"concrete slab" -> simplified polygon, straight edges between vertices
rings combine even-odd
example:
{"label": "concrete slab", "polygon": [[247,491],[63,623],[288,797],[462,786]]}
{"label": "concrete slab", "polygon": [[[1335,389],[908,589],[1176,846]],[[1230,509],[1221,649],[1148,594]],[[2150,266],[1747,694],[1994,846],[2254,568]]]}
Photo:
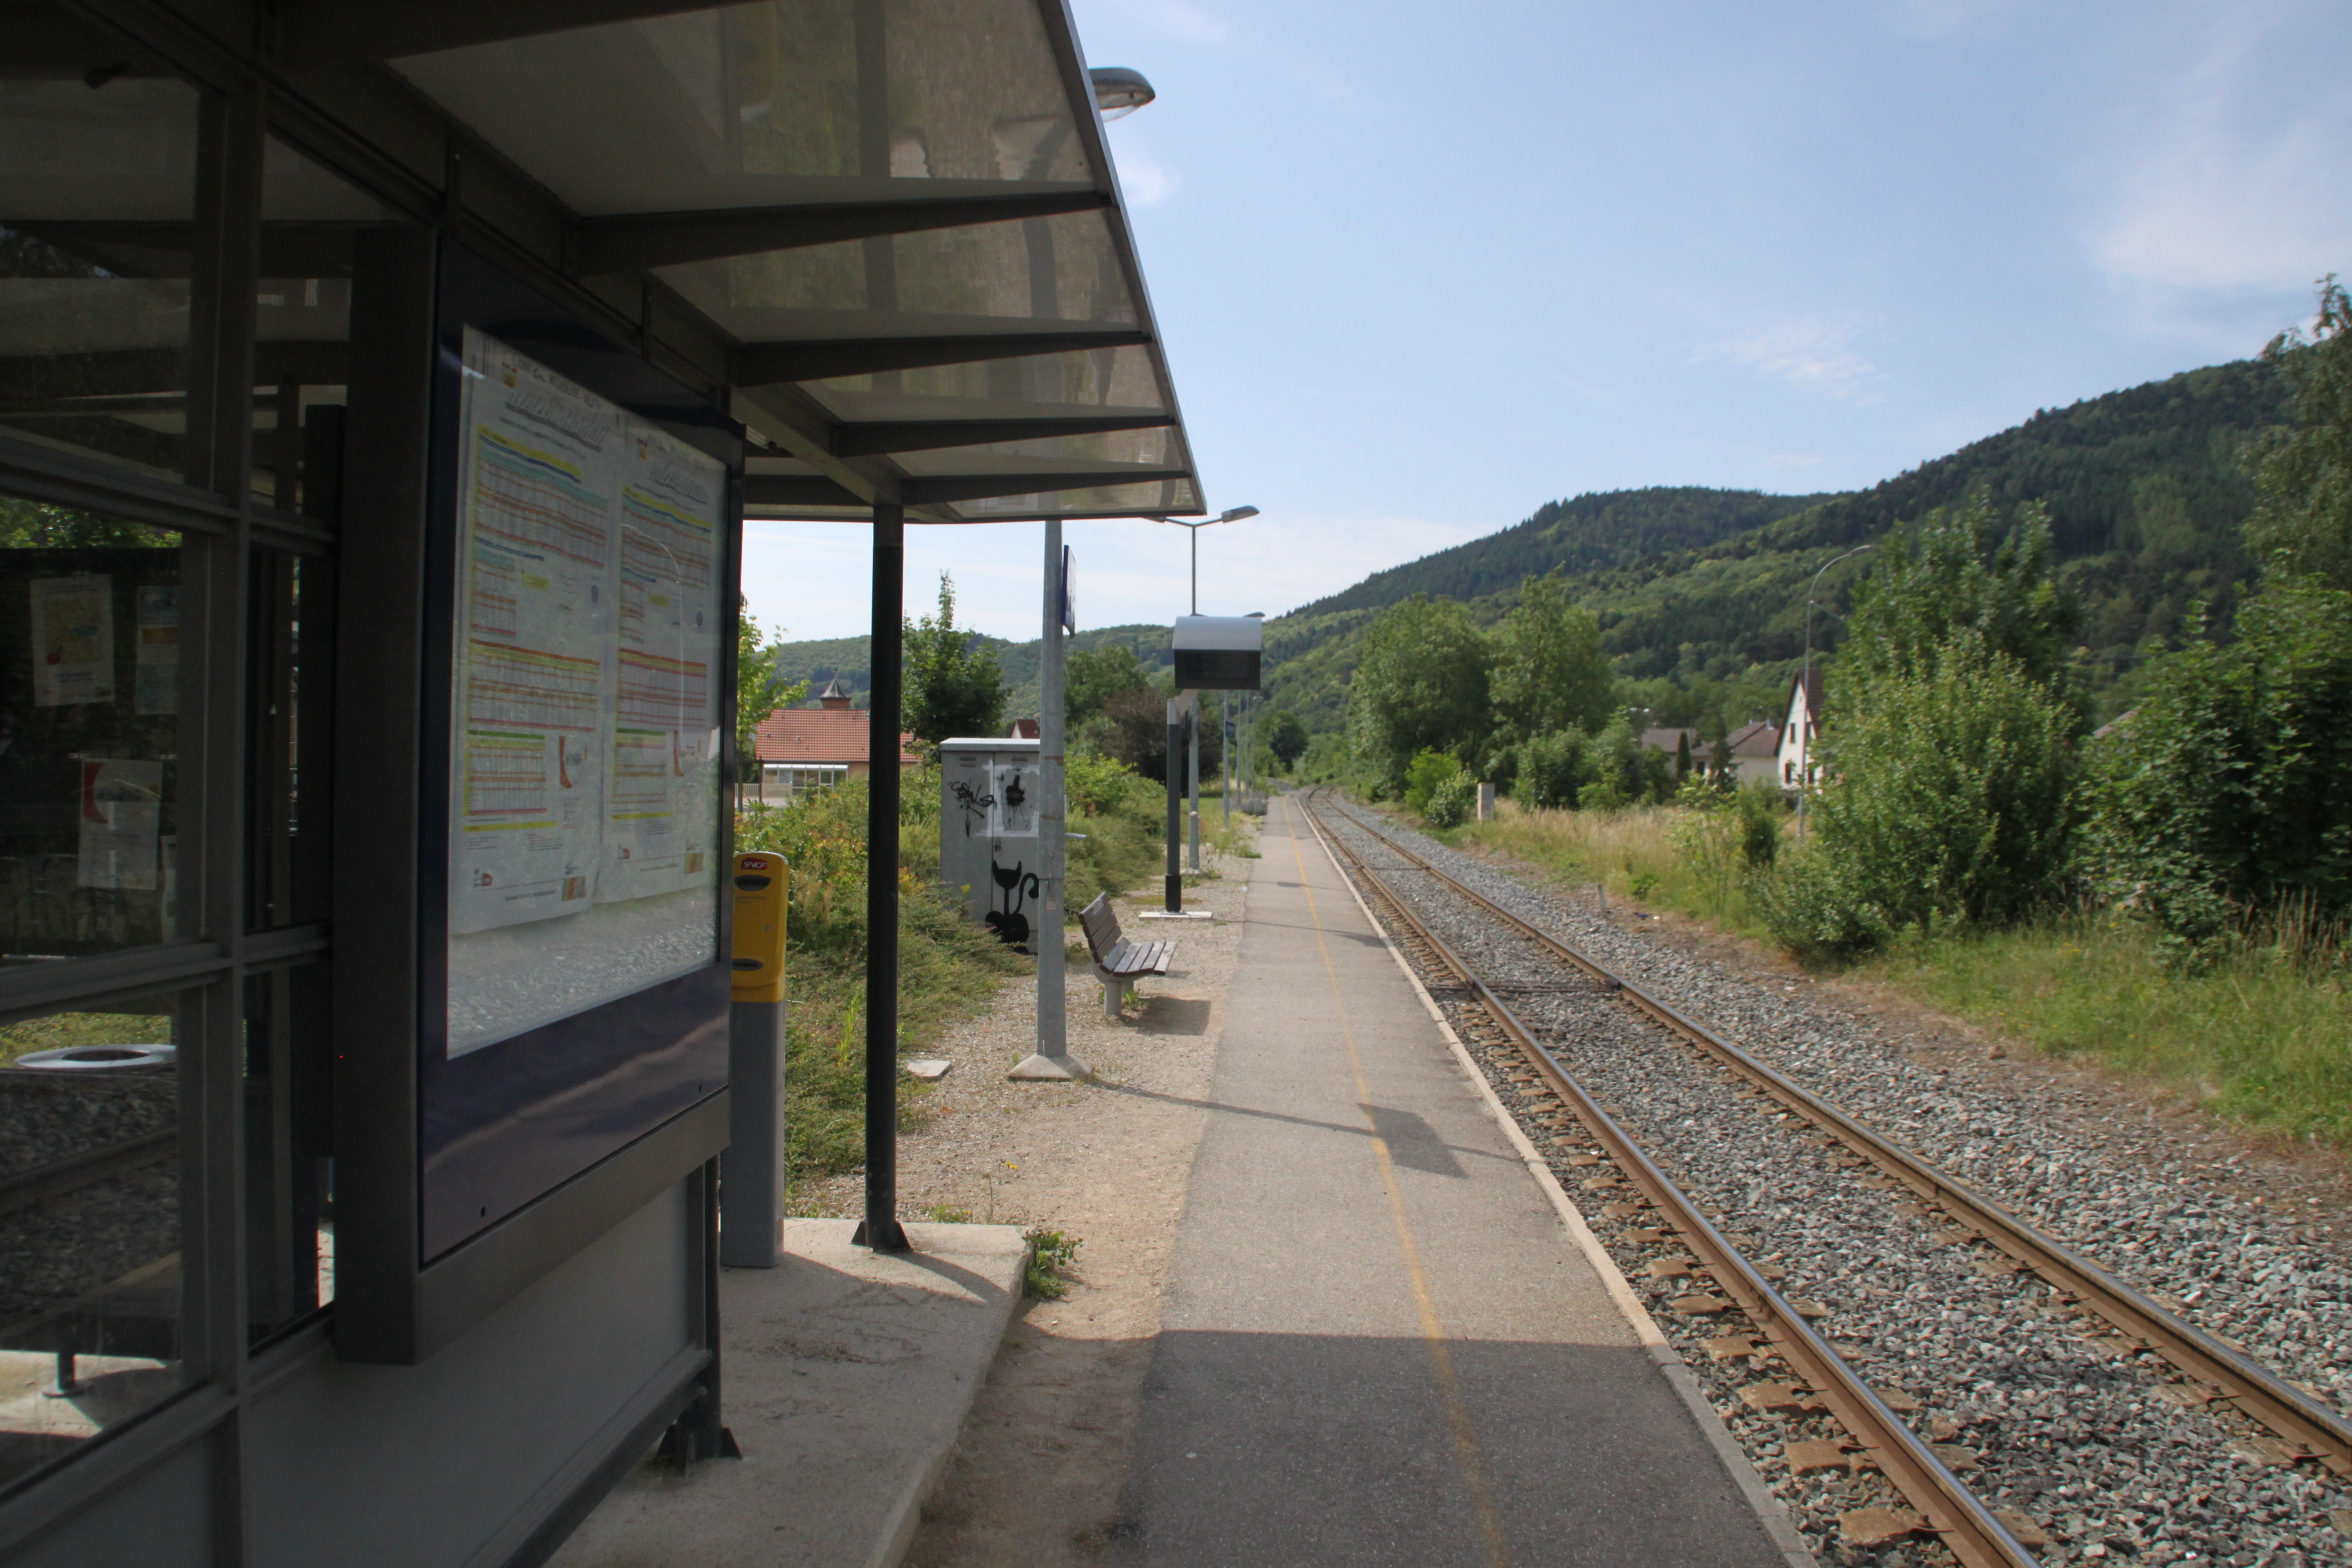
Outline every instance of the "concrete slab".
{"label": "concrete slab", "polygon": [[555,1568],[884,1568],[899,1562],[1020,1299],[1027,1243],[1013,1226],[908,1224],[913,1254],[878,1255],[850,1244],[853,1220],[791,1220],[785,1226],[786,1259],[774,1270],[729,1269],[721,1272],[724,1416],[745,1457],[697,1465],[687,1478],[651,1462],[631,1474],[551,1560]]}
{"label": "concrete slab", "polygon": [[1558,1212],[1292,801],[1274,802],[1262,836],[1205,1135],[1196,1154],[1114,1551],[1117,1562],[1153,1568],[1309,1565],[1677,1564],[1708,1568],[1787,1568],[1786,1532],[1769,1530],[1743,1484]]}

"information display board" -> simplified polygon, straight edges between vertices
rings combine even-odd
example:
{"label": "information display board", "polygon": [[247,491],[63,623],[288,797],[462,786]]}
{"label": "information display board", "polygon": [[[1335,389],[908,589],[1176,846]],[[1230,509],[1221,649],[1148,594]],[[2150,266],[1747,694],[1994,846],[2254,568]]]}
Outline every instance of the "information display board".
{"label": "information display board", "polygon": [[447,1055],[458,1057],[710,964],[716,957],[722,629],[720,538],[729,477],[722,463],[470,325],[464,332],[448,808]]}

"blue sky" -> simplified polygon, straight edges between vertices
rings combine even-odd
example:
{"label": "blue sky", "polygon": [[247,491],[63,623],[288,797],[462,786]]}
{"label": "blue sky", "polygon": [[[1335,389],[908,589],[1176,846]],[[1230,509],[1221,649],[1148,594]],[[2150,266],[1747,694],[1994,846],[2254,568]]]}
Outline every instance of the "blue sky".
{"label": "blue sky", "polygon": [[[1552,497],[1665,482],[1801,492],[1864,486],[2054,405],[2248,353],[2309,312],[2318,275],[2352,271],[2352,7],[2335,0],[2091,0],[2062,6],[1992,0],[1416,5],[1310,0],[1073,0],[1089,61],[1142,69],[1160,100],[1109,128],[1156,308],[1212,507],[1256,504],[1263,517],[1202,534],[1202,611],[1280,613],[1385,567],[1512,524]],[[867,535],[862,527],[752,524],[745,579],[755,616],[799,639],[864,631]],[[942,569],[955,573],[963,622],[1011,638],[1037,635],[1040,528],[909,529],[909,605],[927,607]],[[1125,522],[1074,524],[1082,625],[1164,620],[1186,608],[1183,531]]]}

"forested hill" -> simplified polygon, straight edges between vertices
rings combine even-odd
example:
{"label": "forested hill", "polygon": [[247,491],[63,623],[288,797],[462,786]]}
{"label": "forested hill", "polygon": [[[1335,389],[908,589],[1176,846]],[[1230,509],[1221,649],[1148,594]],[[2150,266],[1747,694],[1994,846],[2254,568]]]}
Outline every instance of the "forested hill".
{"label": "forested hill", "polygon": [[[1663,489],[1580,496],[1494,535],[1382,573],[1267,624],[1271,694],[1321,732],[1338,727],[1357,636],[1381,608],[1418,592],[1464,599],[1482,623],[1507,611],[1522,576],[1558,569],[1601,620],[1604,646],[1661,724],[1766,716],[1804,649],[1804,591],[1811,573],[1843,549],[1879,538],[1894,524],[1983,491],[2006,512],[2029,500],[2047,504],[2064,570],[2086,600],[2086,676],[2097,704],[2111,711],[2150,644],[2176,635],[2185,610],[2201,600],[2225,619],[2250,571],[2239,533],[2255,497],[2241,454],[2250,438],[2288,418],[2286,388],[2271,365],[2245,360],[2197,370],[2050,411],[1863,491],[1824,498]],[[1828,579],[1816,646],[1835,646],[1844,593],[1868,558]],[[1745,506],[1766,514],[1747,527],[1727,528]]]}
{"label": "forested hill", "polygon": [[[2047,504],[2063,568],[2086,602],[2084,678],[2103,717],[2120,705],[2146,649],[2176,635],[2188,607],[2203,601],[2224,623],[2250,570],[2239,536],[2255,495],[2240,454],[2253,436],[2288,419],[2286,387],[2271,365],[2242,361],[2196,370],[2050,411],[1862,491],[1824,497],[1665,487],[1576,496],[1490,536],[1373,575],[1351,588],[1267,622],[1269,696],[1320,732],[1339,728],[1357,635],[1386,607],[1419,592],[1465,600],[1477,621],[1492,622],[1512,605],[1523,577],[1559,570],[1600,619],[1604,646],[1629,684],[1626,696],[1663,724],[1736,723],[1771,712],[1803,652],[1805,587],[1813,572],[1845,548],[1877,539],[1896,523],[1983,491],[2006,512],[2029,500]],[[863,638],[787,645],[791,678],[846,676],[863,689],[867,655]],[[1035,711],[1036,643],[999,645],[1015,713]],[[1165,627],[1090,629],[1076,645],[1124,642],[1155,667],[1168,661]],[[1815,647],[1834,648],[1845,596],[1868,556],[1826,578]]]}
{"label": "forested hill", "polygon": [[1689,487],[1654,487],[1580,495],[1571,500],[1547,502],[1525,521],[1505,530],[1373,575],[1338,594],[1289,612],[1292,617],[1311,617],[1349,610],[1382,608],[1418,593],[1468,600],[1516,587],[1523,578],[1556,570],[1577,573],[1630,565],[1646,557],[1701,548],[1752,530],[1831,498],[1825,495],[1793,496]]}

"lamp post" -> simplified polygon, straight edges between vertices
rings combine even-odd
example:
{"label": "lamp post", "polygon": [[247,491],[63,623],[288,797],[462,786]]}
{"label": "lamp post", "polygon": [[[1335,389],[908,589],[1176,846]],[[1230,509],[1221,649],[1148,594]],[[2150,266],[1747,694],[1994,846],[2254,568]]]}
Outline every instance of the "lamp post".
{"label": "lamp post", "polygon": [[[1198,616],[1198,533],[1201,528],[1242,520],[1259,515],[1259,510],[1252,505],[1227,510],[1215,517],[1190,522],[1168,517],[1158,518],[1162,522],[1185,528],[1191,539],[1191,571],[1190,614]],[[1196,717],[1191,728],[1187,774],[1188,781],[1190,866],[1194,873],[1201,871],[1198,799],[1198,721]]]}
{"label": "lamp post", "polygon": [[1808,594],[1806,613],[1805,650],[1799,688],[1805,705],[1804,730],[1798,739],[1801,760],[1797,809],[1799,839],[1803,841],[1806,834],[1806,806],[1812,768],[1811,745],[1814,731],[1817,727],[1810,684],[1810,663],[1814,608],[1819,582],[1829,568],[1875,546],[1863,543],[1824,564],[1814,575]]}

